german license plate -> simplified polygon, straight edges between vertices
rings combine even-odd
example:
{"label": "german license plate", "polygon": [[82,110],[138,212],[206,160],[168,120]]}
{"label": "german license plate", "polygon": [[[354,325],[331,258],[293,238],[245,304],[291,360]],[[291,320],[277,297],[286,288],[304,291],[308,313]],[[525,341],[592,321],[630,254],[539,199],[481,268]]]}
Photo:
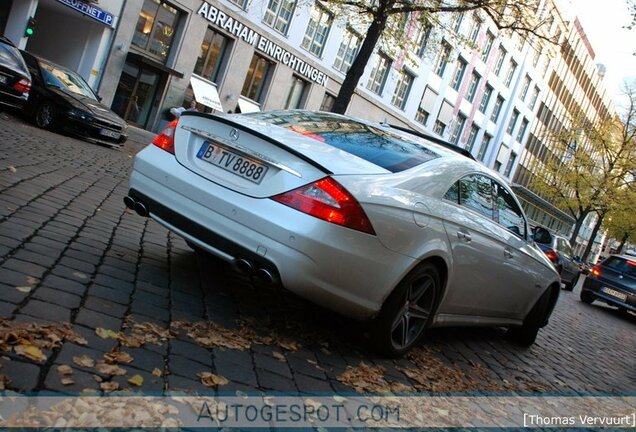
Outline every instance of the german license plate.
{"label": "german license plate", "polygon": [[0,75],[0,83],[5,84],[7,84],[8,80],[6,76],[2,75]]}
{"label": "german license plate", "polygon": [[212,164],[252,182],[259,185],[266,173],[269,167],[262,163],[239,153],[230,150],[225,147],[207,140],[201,147],[196,156],[200,159]]}
{"label": "german license plate", "polygon": [[121,133],[107,129],[101,129],[100,133],[104,136],[117,139],[120,138]]}
{"label": "german license plate", "polygon": [[603,287],[601,291],[618,299],[619,299],[624,302],[627,298],[627,295],[607,287]]}

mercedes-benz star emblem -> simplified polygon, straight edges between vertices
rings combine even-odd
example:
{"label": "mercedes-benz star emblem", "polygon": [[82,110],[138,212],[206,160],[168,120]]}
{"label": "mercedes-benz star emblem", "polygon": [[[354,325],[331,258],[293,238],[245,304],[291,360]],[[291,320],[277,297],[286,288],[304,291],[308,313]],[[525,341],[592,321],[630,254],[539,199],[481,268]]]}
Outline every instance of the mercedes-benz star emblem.
{"label": "mercedes-benz star emblem", "polygon": [[229,135],[232,140],[238,140],[239,136],[239,132],[235,129],[231,129]]}

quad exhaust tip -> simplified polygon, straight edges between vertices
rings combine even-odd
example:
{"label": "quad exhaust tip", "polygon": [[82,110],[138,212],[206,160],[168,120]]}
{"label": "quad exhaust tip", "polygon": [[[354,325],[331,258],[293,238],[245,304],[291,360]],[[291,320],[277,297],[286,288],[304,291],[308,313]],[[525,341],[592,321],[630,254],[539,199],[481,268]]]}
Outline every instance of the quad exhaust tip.
{"label": "quad exhaust tip", "polygon": [[276,280],[272,273],[268,270],[260,267],[256,267],[252,262],[248,260],[243,258],[238,259],[234,260],[233,264],[236,269],[241,273],[251,277],[255,281],[268,285],[274,284]]}
{"label": "quad exhaust tip", "polygon": [[125,206],[130,209],[135,211],[139,215],[143,217],[148,217],[149,215],[148,209],[146,207],[142,202],[136,201],[133,197],[129,196],[125,196],[123,199]]}

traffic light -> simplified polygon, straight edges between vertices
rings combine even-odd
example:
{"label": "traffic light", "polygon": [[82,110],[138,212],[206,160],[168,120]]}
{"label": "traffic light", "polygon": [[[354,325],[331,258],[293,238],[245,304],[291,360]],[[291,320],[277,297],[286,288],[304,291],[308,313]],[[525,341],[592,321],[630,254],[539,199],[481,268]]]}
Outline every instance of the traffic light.
{"label": "traffic light", "polygon": [[28,20],[25,30],[24,34],[25,35],[23,36],[28,37],[33,35],[35,31],[36,20],[32,17]]}

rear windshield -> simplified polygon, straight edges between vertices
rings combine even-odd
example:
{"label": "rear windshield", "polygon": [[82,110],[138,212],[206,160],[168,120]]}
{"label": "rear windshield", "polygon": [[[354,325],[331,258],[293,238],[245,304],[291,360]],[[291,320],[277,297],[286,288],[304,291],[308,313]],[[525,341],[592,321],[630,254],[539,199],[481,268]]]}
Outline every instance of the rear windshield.
{"label": "rear windshield", "polygon": [[250,117],[275,125],[289,129],[352,154],[392,172],[403,171],[438,157],[439,155],[419,142],[419,138],[414,137],[412,141],[390,132],[343,117],[323,112],[288,112],[274,112],[246,114]]}
{"label": "rear windshield", "polygon": [[604,267],[609,267],[609,268],[626,275],[636,278],[636,261],[628,260],[618,257],[609,257],[603,264]]}
{"label": "rear windshield", "polygon": [[7,44],[0,42],[0,62],[4,63],[15,69],[26,72],[26,66],[23,59],[21,55],[17,49]]}

